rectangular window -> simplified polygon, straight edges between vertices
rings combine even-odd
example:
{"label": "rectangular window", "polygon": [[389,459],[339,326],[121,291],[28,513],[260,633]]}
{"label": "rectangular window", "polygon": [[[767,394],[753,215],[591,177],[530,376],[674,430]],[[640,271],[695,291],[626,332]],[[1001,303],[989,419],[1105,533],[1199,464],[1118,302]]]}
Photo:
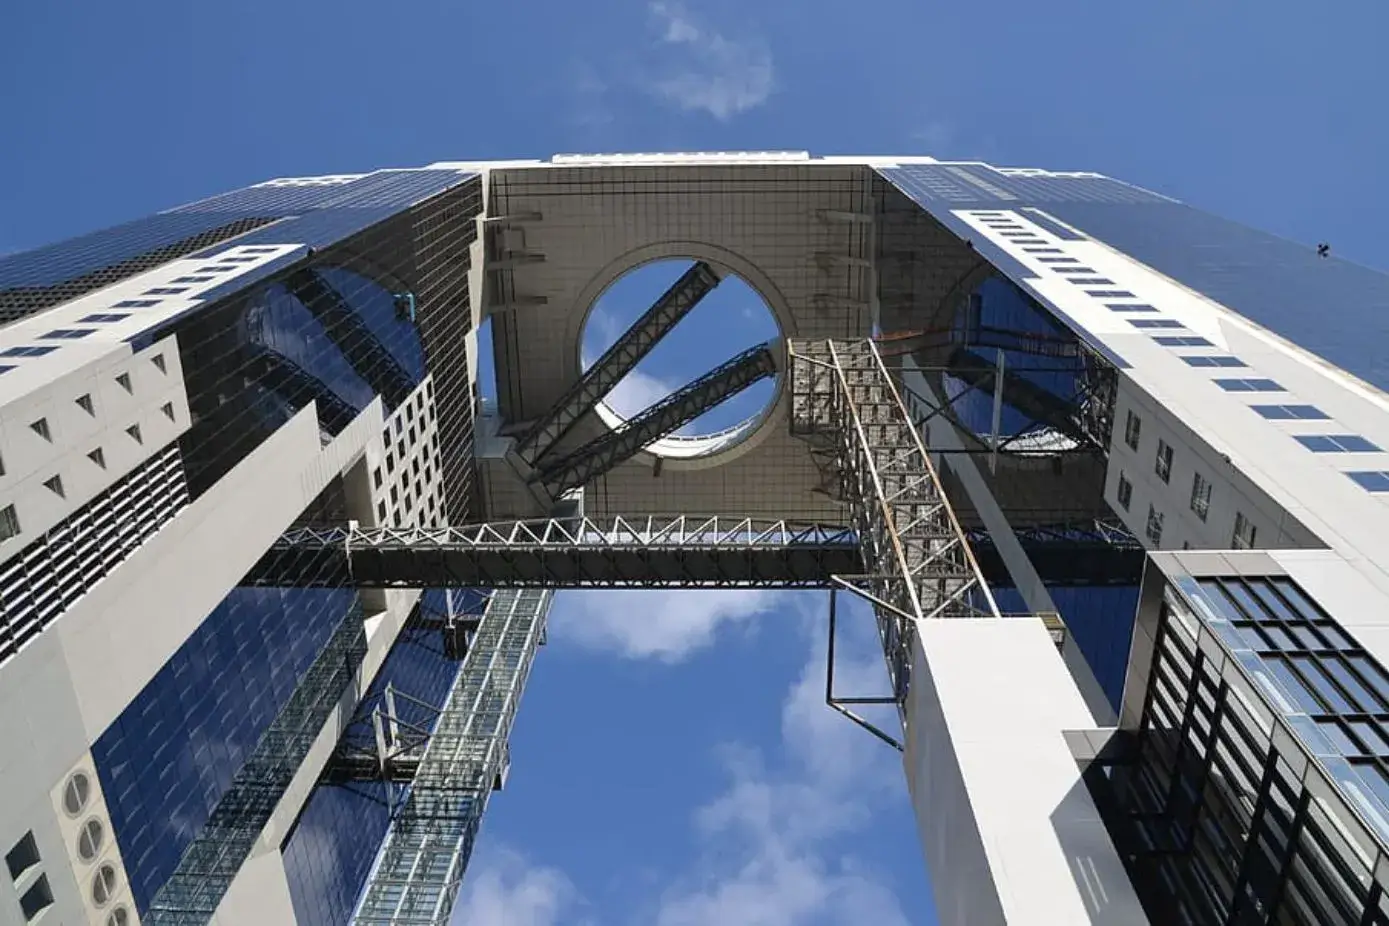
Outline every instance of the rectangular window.
{"label": "rectangular window", "polygon": [[1263,392],[1286,391],[1277,382],[1270,379],[1222,379],[1214,380],[1215,384],[1228,392]]}
{"label": "rectangular window", "polygon": [[1153,340],[1161,346],[1172,347],[1214,347],[1213,343],[1201,336],[1154,336]]}
{"label": "rectangular window", "polygon": [[1359,435],[1301,435],[1294,438],[1307,449],[1317,452],[1380,452],[1381,448],[1367,439]]}
{"label": "rectangular window", "polygon": [[1045,257],[1039,258],[1039,262],[1053,264],[1078,264],[1081,262],[1077,259],[1072,257]]}
{"label": "rectangular window", "polygon": [[1150,504],[1148,511],[1145,532],[1146,537],[1154,547],[1160,546],[1163,528],[1164,515]]}
{"label": "rectangular window", "polygon": [[118,302],[113,305],[114,308],[146,308],[155,306],[159,304],[160,300],[156,299],[129,299]]}
{"label": "rectangular window", "polygon": [[1130,304],[1107,304],[1106,308],[1117,313],[1142,313],[1157,312],[1158,310],[1151,305],[1139,303],[1132,303]]}
{"label": "rectangular window", "polygon": [[159,287],[146,290],[145,295],[157,295],[161,296],[168,295],[175,295],[187,292],[187,287]]}
{"label": "rectangular window", "polygon": [[1216,355],[1212,356],[1184,356],[1180,358],[1190,366],[1204,368],[1241,368],[1247,366],[1242,361],[1235,357],[1226,355]]}
{"label": "rectangular window", "polygon": [[1389,472],[1381,471],[1359,471],[1355,472],[1348,472],[1346,475],[1367,491],[1378,493],[1389,492]]}
{"label": "rectangular window", "polygon": [[1207,519],[1212,493],[1212,486],[1199,472],[1194,475],[1190,504],[1191,509],[1203,522]]}
{"label": "rectangular window", "polygon": [[48,346],[19,346],[8,349],[0,353],[0,356],[13,357],[34,357],[46,355],[58,349],[56,347]]}
{"label": "rectangular window", "polygon": [[0,542],[7,541],[21,532],[21,527],[15,507],[11,504],[0,509]]}
{"label": "rectangular window", "polygon": [[1132,498],[1133,486],[1124,473],[1121,471],[1119,475],[1117,489],[1117,499],[1122,508],[1129,510]]}
{"label": "rectangular window", "polygon": [[79,320],[81,323],[105,323],[121,321],[130,317],[128,314],[108,313],[99,313],[86,316]]}
{"label": "rectangular window", "polygon": [[1169,483],[1174,449],[1163,440],[1159,439],[1155,465],[1155,472],[1164,483]]}
{"label": "rectangular window", "polygon": [[170,281],[174,283],[185,283],[194,284],[208,282],[214,278],[207,276],[182,276]]}
{"label": "rectangular window", "polygon": [[1141,432],[1141,420],[1137,414],[1131,410],[1127,411],[1125,427],[1125,443],[1132,449],[1136,451],[1139,447]]}
{"label": "rectangular window", "polygon": [[1241,513],[1237,511],[1232,539],[1232,548],[1237,549],[1252,549],[1255,543],[1256,531],[1254,524]]}
{"label": "rectangular window", "polygon": [[62,339],[66,340],[79,339],[88,336],[96,330],[88,328],[86,329],[56,329],[41,336],[46,339]]}
{"label": "rectangular window", "polygon": [[1091,267],[1066,265],[1062,266],[1053,267],[1054,272],[1061,274],[1078,274],[1091,275],[1098,272]]}
{"label": "rectangular window", "polygon": [[1306,405],[1256,405],[1250,407],[1256,412],[1266,419],[1275,420],[1328,420],[1329,416],[1314,406]]}
{"label": "rectangular window", "polygon": [[1060,248],[1044,247],[1027,247],[1023,249],[1026,253],[1037,254],[1061,254],[1062,252]]}
{"label": "rectangular window", "polygon": [[1129,299],[1136,298],[1135,294],[1125,290],[1090,290],[1086,293],[1092,297],[1099,298]]}
{"label": "rectangular window", "polygon": [[1172,319],[1130,319],[1129,324],[1136,328],[1145,329],[1168,329],[1183,328],[1182,322]]}
{"label": "rectangular window", "polygon": [[1101,278],[1087,277],[1085,278],[1078,278],[1070,279],[1069,282],[1078,285],[1112,285],[1113,281],[1108,280]]}

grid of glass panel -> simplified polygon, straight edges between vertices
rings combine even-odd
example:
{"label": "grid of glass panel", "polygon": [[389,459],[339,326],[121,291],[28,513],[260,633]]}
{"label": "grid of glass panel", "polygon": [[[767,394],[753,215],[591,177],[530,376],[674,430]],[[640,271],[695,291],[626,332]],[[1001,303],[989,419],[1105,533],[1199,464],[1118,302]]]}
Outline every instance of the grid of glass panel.
{"label": "grid of glass panel", "polygon": [[1385,834],[1372,828],[1385,812],[1359,783],[1379,774],[1388,755],[1389,676],[1289,579],[1244,577],[1178,581],[1187,597],[1201,605],[1192,609],[1169,590],[1160,621],[1142,720],[1132,758],[1109,769],[1108,786],[1120,813],[1110,823],[1154,922],[1204,924],[1249,923],[1306,924],[1389,924],[1389,898],[1373,874],[1384,858]]}

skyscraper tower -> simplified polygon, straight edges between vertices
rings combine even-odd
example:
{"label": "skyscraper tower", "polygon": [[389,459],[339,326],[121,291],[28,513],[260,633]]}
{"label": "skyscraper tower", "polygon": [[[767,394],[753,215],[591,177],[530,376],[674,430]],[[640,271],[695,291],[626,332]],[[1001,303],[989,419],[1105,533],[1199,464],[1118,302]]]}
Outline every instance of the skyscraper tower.
{"label": "skyscraper tower", "polygon": [[[1388,535],[1389,374],[1379,355],[1389,322],[1389,278],[1102,176],[908,158],[814,158],[798,153],[573,156],[271,181],[0,261],[0,718],[0,923],[447,923],[488,800],[507,780],[507,740],[555,588],[625,586],[829,588],[830,633],[841,595],[873,604],[898,724],[862,719],[853,692],[829,702],[901,752],[942,923],[1385,923],[1389,812]],[[656,345],[730,276],[762,296],[779,330],[633,416],[604,401]],[[587,313],[633,267],[682,259],[680,278],[599,358],[586,364],[579,347]],[[709,409],[769,381],[771,402],[738,425],[693,438],[681,430]],[[497,400],[480,401],[477,330],[490,319]]]}

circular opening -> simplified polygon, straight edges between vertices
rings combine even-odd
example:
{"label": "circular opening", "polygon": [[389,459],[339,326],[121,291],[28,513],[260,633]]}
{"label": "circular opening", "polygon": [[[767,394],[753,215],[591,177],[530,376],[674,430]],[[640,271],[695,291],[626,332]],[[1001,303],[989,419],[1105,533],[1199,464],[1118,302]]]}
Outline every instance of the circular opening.
{"label": "circular opening", "polygon": [[78,854],[80,859],[85,862],[90,862],[96,859],[104,844],[104,826],[98,818],[91,818],[84,823],[78,841]]}
{"label": "circular opening", "polygon": [[127,926],[130,922],[130,916],[128,908],[122,905],[113,909],[108,916],[106,922],[106,926]]}
{"label": "circular opening", "polygon": [[[780,337],[779,327],[764,298],[741,277],[720,269],[724,278],[695,305],[618,384],[598,408],[599,415],[614,428],[687,385],[751,349]],[[581,365],[586,372],[697,262],[691,259],[669,259],[647,263],[626,272],[607,288],[594,303],[584,323],[581,339]],[[735,446],[751,434],[775,402],[779,379],[773,374],[758,379],[682,425],[676,432],[647,446],[646,451],[668,458],[706,457]]]}
{"label": "circular opening", "polygon": [[96,906],[101,907],[109,903],[117,887],[118,877],[114,866],[107,864],[102,864],[93,875],[92,886],[92,899]]}
{"label": "circular opening", "polygon": [[84,810],[90,798],[91,786],[90,778],[83,772],[75,772],[68,780],[64,788],[63,797],[63,808],[71,816],[76,816]]}

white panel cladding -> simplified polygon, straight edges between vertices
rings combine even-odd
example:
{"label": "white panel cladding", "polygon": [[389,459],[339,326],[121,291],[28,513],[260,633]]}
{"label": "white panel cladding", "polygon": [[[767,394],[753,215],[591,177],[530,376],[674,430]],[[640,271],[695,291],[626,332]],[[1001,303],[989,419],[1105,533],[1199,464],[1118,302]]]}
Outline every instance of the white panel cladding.
{"label": "white panel cladding", "polygon": [[[139,919],[103,793],[91,754],[87,752],[54,786],[49,793],[49,809],[66,850],[64,857],[56,861],[69,867],[83,897],[86,921],[93,926],[105,926],[117,909],[124,909],[129,925],[137,926]],[[82,782],[86,784],[86,801],[74,803],[74,798],[83,793]],[[114,874],[114,879],[108,880],[107,870]],[[81,807],[76,813],[70,812],[74,806]],[[94,847],[95,854],[83,852]]]}
{"label": "white panel cladding", "polygon": [[1040,620],[1018,619],[921,622],[914,654],[904,764],[934,890],[939,919],[943,926],[1091,924],[1148,924],[1147,920],[1062,733],[1089,728],[1091,715]]}
{"label": "white panel cladding", "polygon": [[379,399],[326,447],[320,447],[318,422],[311,407],[301,411],[141,548],[130,559],[70,609],[55,628],[65,651],[89,743],[98,737],[274,541],[345,466],[361,454],[369,438],[380,431],[381,417]]}
{"label": "white panel cladding", "polygon": [[125,343],[0,406],[0,509],[13,505],[21,533],[0,543],[0,564],[177,439],[189,426],[188,405],[176,341],[172,336],[133,354]]}
{"label": "white panel cladding", "polygon": [[368,454],[372,481],[372,512],[375,524],[397,526],[443,526],[446,522],[444,507],[444,491],[434,401],[432,378],[426,378],[392,414],[382,430],[380,448],[374,445]]}
{"label": "white panel cladding", "polygon": [[208,926],[244,926],[248,924],[294,924],[296,920],[287,876],[278,846],[262,853],[257,847],[238,872],[216,912],[208,921]]}

